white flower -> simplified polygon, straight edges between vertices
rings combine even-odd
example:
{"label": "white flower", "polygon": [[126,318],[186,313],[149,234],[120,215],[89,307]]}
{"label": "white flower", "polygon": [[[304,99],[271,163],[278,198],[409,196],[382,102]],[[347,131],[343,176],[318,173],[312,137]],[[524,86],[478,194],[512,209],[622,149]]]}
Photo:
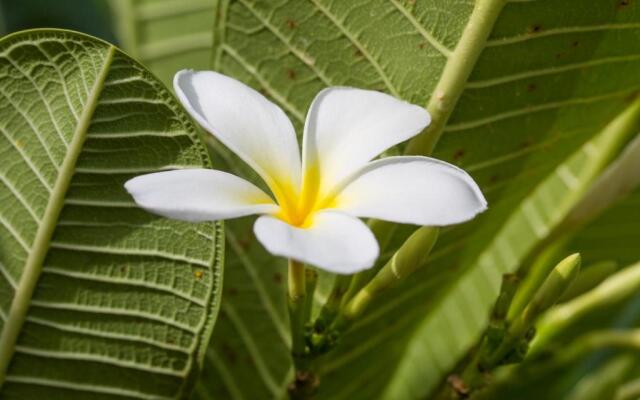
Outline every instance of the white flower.
{"label": "white flower", "polygon": [[179,98],[187,110],[198,122],[257,172],[271,190],[271,196],[244,179],[221,171],[202,169],[188,169],[148,174],[129,180],[125,185],[137,204],[151,212],[171,218],[190,221],[221,220],[262,213],[255,223],[254,230],[258,239],[270,253],[304,262],[332,272],[350,274],[371,267],[378,256],[379,247],[370,229],[358,217],[364,217],[409,224],[440,226],[467,221],[486,208],[486,202],[478,186],[466,172],[447,163],[427,157],[407,156],[371,160],[387,149],[416,135],[430,123],[430,116],[425,109],[379,92],[343,87],[332,87],[321,91],[312,103],[305,124],[301,158],[293,126],[283,111],[256,91],[240,82],[215,72],[184,70],[175,75],[174,86]]}

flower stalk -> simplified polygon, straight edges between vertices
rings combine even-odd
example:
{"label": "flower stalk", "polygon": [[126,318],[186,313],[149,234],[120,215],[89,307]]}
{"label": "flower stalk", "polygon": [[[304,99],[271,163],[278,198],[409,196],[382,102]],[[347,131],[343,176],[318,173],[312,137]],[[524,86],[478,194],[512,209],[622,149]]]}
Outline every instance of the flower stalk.
{"label": "flower stalk", "polygon": [[307,324],[311,315],[313,300],[313,294],[316,288],[318,275],[312,268],[305,268],[304,264],[289,258],[288,267],[288,304],[290,319],[291,338],[292,338],[291,352],[295,370],[294,379],[288,387],[289,399],[294,400],[309,400],[316,390],[318,383],[317,377],[311,369],[312,356],[307,346]]}
{"label": "flower stalk", "polygon": [[334,320],[338,313],[343,300],[349,288],[352,281],[352,275],[336,275],[332,289],[326,301],[321,310],[318,318],[315,323],[315,329],[320,332],[324,331]]}
{"label": "flower stalk", "polygon": [[305,348],[305,338],[304,334],[305,314],[306,290],[306,277],[304,264],[289,258],[288,271],[288,304],[290,319],[290,324],[292,343],[292,356],[296,370],[302,370],[306,369],[304,362],[306,353]]}
{"label": "flower stalk", "polygon": [[380,270],[371,281],[350,300],[342,309],[340,315],[335,323],[335,329],[339,331],[342,330],[363,313],[370,303],[375,298],[382,292],[398,282],[404,279],[425,263],[438,238],[439,228],[425,226],[416,230],[405,242],[392,257]]}
{"label": "flower stalk", "polygon": [[[495,367],[523,360],[529,345],[531,329],[541,313],[552,307],[575,280],[578,275],[580,268],[581,259],[579,254],[573,254],[564,259],[549,272],[546,278],[533,294],[521,313],[517,314],[513,320],[509,319],[507,315],[511,310],[510,306],[518,290],[519,282],[517,275],[513,274],[504,274],[500,294],[492,313],[488,329],[478,349],[462,369],[460,377],[452,374],[452,378],[459,379],[468,393],[472,393],[486,386],[489,380],[489,374]],[[452,387],[444,386],[436,398],[441,399],[450,399]]]}
{"label": "flower stalk", "polygon": [[578,275],[580,270],[581,260],[580,254],[576,253],[567,257],[557,264],[540,287],[524,310],[509,326],[505,336],[498,348],[489,355],[483,362],[485,367],[492,367],[500,364],[510,351],[512,351],[525,336],[536,320],[542,313],[552,307],[574,281]]}
{"label": "flower stalk", "polygon": [[306,325],[310,320],[312,316],[313,307],[315,290],[316,290],[318,279],[318,275],[317,271],[311,268],[305,268],[305,295],[304,310],[304,314],[303,318],[306,331]]}

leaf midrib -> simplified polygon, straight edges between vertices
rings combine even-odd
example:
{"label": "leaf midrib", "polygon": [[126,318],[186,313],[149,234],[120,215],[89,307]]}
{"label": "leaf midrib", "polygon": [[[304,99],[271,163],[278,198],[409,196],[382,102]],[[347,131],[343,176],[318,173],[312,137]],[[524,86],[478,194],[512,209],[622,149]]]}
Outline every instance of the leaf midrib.
{"label": "leaf midrib", "polygon": [[64,200],[75,170],[75,166],[86,139],[89,127],[112,62],[115,52],[115,47],[110,46],[107,51],[104,62],[99,72],[80,116],[67,152],[65,156],[55,183],[41,223],[37,231],[14,297],[11,303],[7,320],[0,335],[0,388],[4,383],[9,365],[13,357],[17,341],[24,323],[33,294],[42,271],[43,263],[49,250],[49,246],[55,230],[59,216],[64,205]]}
{"label": "leaf midrib", "polygon": [[430,155],[441,135],[453,111],[482,52],[485,48],[492,30],[507,0],[476,0],[474,7],[460,39],[454,50],[449,56],[438,82],[429,100],[427,108],[432,117],[431,123],[427,130],[410,141],[406,149],[406,154],[421,155]]}

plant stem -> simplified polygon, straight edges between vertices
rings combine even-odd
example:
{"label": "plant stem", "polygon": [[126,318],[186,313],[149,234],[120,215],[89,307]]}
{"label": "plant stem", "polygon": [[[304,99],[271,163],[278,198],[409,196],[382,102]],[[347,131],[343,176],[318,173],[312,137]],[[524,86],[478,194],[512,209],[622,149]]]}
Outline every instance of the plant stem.
{"label": "plant stem", "polygon": [[[310,399],[318,386],[318,378],[311,372],[310,367],[311,358],[306,345],[306,336],[305,325],[309,316],[311,300],[307,297],[312,297],[317,276],[313,270],[308,275],[303,264],[290,258],[288,272],[288,301],[292,342],[291,353],[295,370],[294,379],[288,388],[288,393],[291,400],[303,400]],[[307,275],[310,279],[307,283]]]}
{"label": "plant stem", "polygon": [[314,294],[316,289],[318,278],[318,272],[311,268],[307,268],[305,271],[305,277],[306,281],[305,283],[306,289],[305,297],[304,310],[303,323],[306,329],[306,324],[310,321],[312,313],[314,300]]}
{"label": "plant stem", "polygon": [[[368,225],[374,234],[378,242],[381,255],[384,252],[390,243],[393,236],[396,231],[397,225],[384,221],[374,219],[369,221]],[[358,273],[350,277],[349,283],[345,290],[344,301],[345,303],[353,298],[361,289],[365,287],[380,269],[381,265]]]}
{"label": "plant stem", "polygon": [[322,331],[326,329],[333,321],[336,316],[351,282],[352,282],[352,275],[336,275],[333,287],[324,305],[316,322],[316,328]]}
{"label": "plant stem", "polygon": [[288,299],[292,345],[291,351],[296,370],[304,370],[305,348],[305,341],[304,332],[305,314],[306,282],[305,269],[303,264],[290,258],[288,270]]}
{"label": "plant stem", "polygon": [[432,117],[432,122],[425,132],[413,138],[407,146],[405,153],[415,155],[430,155],[439,139],[454,108],[477,61],[485,47],[486,42],[504,5],[507,0],[476,0],[473,12],[458,44],[448,58],[441,77],[428,103],[427,108]]}

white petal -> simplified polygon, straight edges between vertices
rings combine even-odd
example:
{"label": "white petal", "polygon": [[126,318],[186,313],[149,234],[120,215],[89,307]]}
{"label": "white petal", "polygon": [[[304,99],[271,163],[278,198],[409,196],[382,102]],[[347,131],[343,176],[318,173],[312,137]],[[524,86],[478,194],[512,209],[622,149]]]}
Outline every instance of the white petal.
{"label": "white petal", "polygon": [[339,194],[336,203],[338,209],[360,217],[369,217],[388,221],[421,225],[440,226],[454,224],[469,220],[486,209],[487,205],[485,198],[474,180],[463,170],[448,163],[427,157],[390,157],[372,162],[359,173]]}
{"label": "white petal", "polygon": [[202,71],[182,70],[174,76],[174,87],[177,95],[188,112],[207,130],[254,169],[272,189],[280,182],[298,188],[301,168],[300,153],[294,129],[289,119],[281,109],[257,91],[234,79],[212,71]]}
{"label": "white petal", "polygon": [[260,216],[254,226],[254,231],[258,239],[269,252],[312,265],[330,272],[342,274],[350,274],[372,267],[378,255],[379,251],[376,239],[368,227],[358,219],[335,211],[323,211],[314,215],[312,225],[306,228],[300,228],[292,226],[279,219],[269,216]]}
{"label": "white petal", "polygon": [[387,149],[414,136],[430,124],[430,116],[424,108],[400,100],[380,92],[343,87],[332,87],[321,91],[313,101],[306,120],[303,143],[303,167],[305,171],[314,168],[319,168],[321,183],[321,193],[326,193],[332,186],[361,169],[366,163]]}
{"label": "white petal", "polygon": [[190,221],[209,221],[240,217],[246,215],[277,212],[278,208],[270,197],[257,187],[245,180],[225,172],[206,169],[185,169],[148,174],[136,177],[126,182],[125,187],[139,206],[153,213],[175,219]]}

